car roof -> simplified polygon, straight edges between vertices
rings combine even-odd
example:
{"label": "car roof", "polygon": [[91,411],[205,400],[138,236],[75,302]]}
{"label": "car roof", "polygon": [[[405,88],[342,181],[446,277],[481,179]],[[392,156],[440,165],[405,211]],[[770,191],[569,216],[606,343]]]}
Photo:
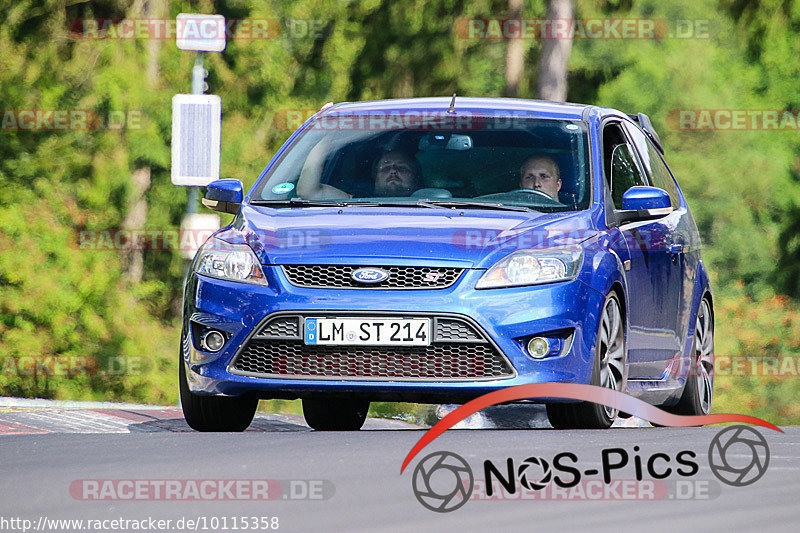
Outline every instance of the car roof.
{"label": "car roof", "polygon": [[[507,112],[541,118],[555,118],[581,120],[587,109],[602,109],[607,112],[613,110],[582,104],[523,99],[505,98],[482,98],[457,96],[454,107],[456,111],[465,110],[478,114],[497,114],[497,112]],[[421,98],[395,99],[340,103],[327,108],[320,114],[326,114],[330,112],[350,112],[358,114],[372,112],[423,111],[431,111],[446,112],[450,105],[452,97],[430,97]]]}

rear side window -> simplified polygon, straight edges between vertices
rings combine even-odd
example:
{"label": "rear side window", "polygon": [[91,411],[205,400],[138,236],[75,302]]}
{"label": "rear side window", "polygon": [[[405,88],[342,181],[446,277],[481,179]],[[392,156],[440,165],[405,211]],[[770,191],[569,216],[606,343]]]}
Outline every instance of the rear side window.
{"label": "rear side window", "polygon": [[676,209],[679,207],[679,196],[677,186],[670,172],[664,162],[660,154],[649,139],[638,127],[629,124],[625,124],[633,140],[643,164],[653,186],[660,188],[667,192],[670,197],[672,207]]}
{"label": "rear side window", "polygon": [[622,197],[627,190],[634,186],[648,185],[640,170],[633,153],[633,149],[624,135],[618,123],[610,123],[603,128],[603,146],[604,168],[607,183],[610,189],[615,209],[622,209]]}

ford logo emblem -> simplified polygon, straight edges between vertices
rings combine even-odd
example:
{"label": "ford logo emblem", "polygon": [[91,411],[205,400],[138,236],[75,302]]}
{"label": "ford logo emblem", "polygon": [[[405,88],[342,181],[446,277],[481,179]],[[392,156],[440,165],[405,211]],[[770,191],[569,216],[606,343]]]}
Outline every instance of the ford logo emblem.
{"label": "ford logo emblem", "polygon": [[385,280],[389,277],[389,272],[379,268],[360,268],[352,272],[351,277],[356,281],[361,283],[372,284],[379,283]]}

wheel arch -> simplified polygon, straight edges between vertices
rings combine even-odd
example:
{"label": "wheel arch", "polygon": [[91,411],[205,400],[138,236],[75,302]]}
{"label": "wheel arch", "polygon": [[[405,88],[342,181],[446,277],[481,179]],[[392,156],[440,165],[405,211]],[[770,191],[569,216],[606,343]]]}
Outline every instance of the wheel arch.
{"label": "wheel arch", "polygon": [[711,288],[708,274],[704,264],[701,259],[698,265],[697,273],[693,287],[691,305],[689,319],[685,329],[683,355],[687,356],[691,355],[693,339],[695,332],[697,317],[702,300],[708,298],[712,322],[712,328],[715,324],[715,314],[713,293]]}
{"label": "wheel arch", "polygon": [[626,337],[627,335],[627,301],[626,294],[621,281],[617,279],[617,281],[612,282],[606,294],[610,294],[613,290],[618,296],[620,301],[622,317],[625,322],[626,326]]}

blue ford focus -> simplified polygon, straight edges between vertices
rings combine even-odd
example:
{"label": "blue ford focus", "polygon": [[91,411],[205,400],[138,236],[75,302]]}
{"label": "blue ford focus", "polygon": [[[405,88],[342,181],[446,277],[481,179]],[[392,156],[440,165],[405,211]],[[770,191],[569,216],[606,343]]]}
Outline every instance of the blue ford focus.
{"label": "blue ford focus", "polygon": [[[592,384],[622,391],[679,414],[706,414],[711,408],[714,372],[713,301],[695,222],[684,197],[666,163],[661,143],[646,114],[630,115],[601,107],[511,99],[432,98],[338,104],[324,108],[301,126],[271,160],[246,196],[238,179],[211,182],[202,203],[213,210],[236,214],[233,223],[214,234],[197,253],[186,281],[179,378],[183,411],[190,426],[200,431],[242,431],[250,425],[259,398],[301,399],[307,424],[317,430],[356,430],[362,426],[371,400],[456,404],[508,386],[546,382]],[[555,428],[607,428],[623,413],[597,404],[545,400],[550,421]]]}

